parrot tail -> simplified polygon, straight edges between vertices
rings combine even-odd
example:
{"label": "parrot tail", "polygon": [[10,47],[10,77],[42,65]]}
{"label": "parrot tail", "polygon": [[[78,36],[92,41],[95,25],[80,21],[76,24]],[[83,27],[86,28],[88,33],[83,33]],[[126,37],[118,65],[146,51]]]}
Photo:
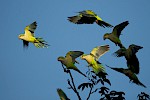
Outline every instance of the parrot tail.
{"label": "parrot tail", "polygon": [[46,41],[39,37],[35,39],[38,41],[34,42],[34,45],[38,48],[44,48],[44,47],[48,48],[49,45],[48,45]]}
{"label": "parrot tail", "polygon": [[132,80],[132,82],[136,84],[144,87],[145,88],[147,87],[137,79],[138,80]]}
{"label": "parrot tail", "polygon": [[118,43],[118,46],[121,48],[126,48],[121,44],[123,43]]}
{"label": "parrot tail", "polygon": [[101,65],[103,64],[95,64],[93,65],[92,66],[93,70],[95,73],[96,74],[100,73],[101,72],[105,73],[105,68]]}
{"label": "parrot tail", "polygon": [[113,26],[111,24],[107,23],[104,21],[100,20],[96,20],[96,23],[101,26],[105,28],[106,27],[108,27],[112,28]]}
{"label": "parrot tail", "polygon": [[79,69],[73,69],[75,70],[81,74],[85,77],[88,77],[86,75],[82,73]]}

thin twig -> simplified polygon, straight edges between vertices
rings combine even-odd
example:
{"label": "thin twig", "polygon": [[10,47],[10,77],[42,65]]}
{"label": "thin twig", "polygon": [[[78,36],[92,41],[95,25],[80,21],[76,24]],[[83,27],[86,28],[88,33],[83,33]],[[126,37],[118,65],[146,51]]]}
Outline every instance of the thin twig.
{"label": "thin twig", "polygon": [[[79,100],[82,100],[78,92],[74,83],[74,81],[71,73],[70,70],[68,72],[71,78],[71,81],[73,85],[73,89],[77,96]],[[72,85],[71,84],[71,86],[72,86]]]}
{"label": "thin twig", "polygon": [[[68,80],[68,83],[72,90],[75,92],[79,100],[82,100],[76,88],[75,84],[74,83],[73,77],[71,73],[70,70],[67,69],[63,66],[63,64],[62,64],[62,67],[64,69],[64,72],[69,73],[70,77],[71,77],[71,82],[72,82],[72,85],[71,85],[70,80]],[[72,85],[73,85],[73,86]]]}
{"label": "thin twig", "polygon": [[74,92],[75,90],[73,86],[72,86],[69,79],[68,78],[68,83],[71,89],[73,89]]}
{"label": "thin twig", "polygon": [[88,94],[87,100],[89,100],[90,97],[92,93],[93,85],[90,89],[89,96]]}

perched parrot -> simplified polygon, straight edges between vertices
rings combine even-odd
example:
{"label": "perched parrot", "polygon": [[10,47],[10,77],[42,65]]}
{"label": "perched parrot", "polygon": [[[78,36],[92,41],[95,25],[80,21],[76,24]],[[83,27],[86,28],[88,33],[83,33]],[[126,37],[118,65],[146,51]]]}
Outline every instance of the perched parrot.
{"label": "perched parrot", "polygon": [[137,76],[136,77],[136,73],[135,75],[130,69],[119,68],[115,68],[107,66],[108,67],[112,69],[121,73],[122,73],[128,77],[129,77],[130,81],[131,81],[136,84],[142,86],[146,88],[146,86],[140,82]]}
{"label": "perched parrot", "polygon": [[60,56],[60,58],[59,56],[57,60],[61,62],[63,66],[64,65],[65,65],[67,69],[72,69],[78,72],[84,76],[86,77],[86,75],[81,72],[75,65],[75,63],[78,63],[75,59],[83,54],[83,52],[79,51],[69,51],[66,55],[65,57]]}
{"label": "perched parrot", "polygon": [[121,48],[125,47],[123,46],[120,39],[119,38],[121,34],[121,32],[129,23],[130,22],[126,21],[124,22],[123,22],[119,24],[114,27],[112,33],[108,33],[104,34],[103,39],[106,40],[104,39],[109,39],[111,41],[116,44],[117,47],[117,45]]}
{"label": "perched parrot", "polygon": [[60,98],[60,100],[70,100],[67,96],[62,89],[58,88],[57,91],[58,94]]}
{"label": "perched parrot", "polygon": [[96,14],[91,10],[85,10],[77,13],[79,13],[79,14],[75,16],[69,17],[68,18],[69,21],[74,23],[77,24],[93,24],[95,22],[102,27],[105,27],[103,28],[108,27],[114,27],[112,25],[104,21]]}
{"label": "perched parrot", "polygon": [[91,66],[93,70],[96,75],[102,74],[106,74],[105,69],[99,61],[98,63],[98,59],[107,52],[109,51],[109,45],[106,45],[102,46],[98,46],[94,48],[93,49],[90,54],[85,54],[81,55],[81,59],[84,60],[86,60],[89,65],[90,66]]}
{"label": "perched parrot", "polygon": [[121,57],[124,56],[125,57],[127,61],[127,65],[130,70],[134,73],[138,74],[140,69],[139,66],[139,61],[136,55],[136,54],[138,51],[138,50],[143,48],[143,47],[133,44],[132,44],[127,48],[129,49],[124,48],[121,48],[114,53],[117,57]]}
{"label": "perched parrot", "polygon": [[36,37],[34,36],[34,32],[37,26],[37,24],[38,23],[34,22],[33,23],[25,27],[25,33],[23,34],[21,34],[17,37],[22,40],[23,40],[23,45],[24,47],[28,47],[29,43],[30,42],[34,44],[37,48],[41,48],[48,47],[49,46],[45,40],[44,40],[40,37]]}

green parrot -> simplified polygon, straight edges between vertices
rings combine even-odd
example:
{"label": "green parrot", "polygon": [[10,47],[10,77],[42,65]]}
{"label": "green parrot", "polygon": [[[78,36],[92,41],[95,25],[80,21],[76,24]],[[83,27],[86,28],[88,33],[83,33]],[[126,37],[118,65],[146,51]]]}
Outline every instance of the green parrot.
{"label": "green parrot", "polygon": [[68,17],[68,20],[73,23],[78,24],[93,24],[95,22],[102,27],[105,27],[103,28],[108,27],[114,27],[112,25],[104,21],[96,14],[91,10],[86,10],[78,12],[79,14],[75,16]]}
{"label": "green parrot", "polygon": [[96,75],[99,75],[100,73],[103,74],[105,73],[106,75],[105,69],[102,65],[98,60],[99,58],[107,52],[109,51],[109,45],[106,45],[102,46],[98,46],[92,49],[93,50],[89,53],[91,54],[85,54],[81,55],[81,59],[84,60],[86,60],[89,65],[90,66],[91,66],[93,70]]}
{"label": "green parrot", "polygon": [[114,53],[115,56],[116,54],[116,57],[120,57],[124,56],[125,57],[127,61],[127,65],[130,70],[135,73],[138,74],[140,69],[139,66],[139,61],[136,55],[136,54],[138,51],[138,50],[143,48],[143,47],[133,44],[132,44],[127,48],[129,49],[123,48],[121,48]]}
{"label": "green parrot", "polygon": [[60,100],[70,100],[67,96],[62,89],[58,88],[57,91],[58,94],[60,98]]}
{"label": "green parrot", "polygon": [[28,47],[29,43],[30,42],[34,44],[37,48],[41,48],[48,47],[49,46],[45,40],[44,40],[40,37],[36,37],[34,36],[34,32],[37,26],[37,24],[38,23],[34,22],[33,23],[25,27],[25,33],[23,34],[21,34],[17,37],[22,40],[23,40],[23,45],[24,47]]}
{"label": "green parrot", "polygon": [[134,73],[129,69],[120,68],[116,68],[110,67],[106,65],[106,66],[110,68],[123,74],[127,76],[130,80],[131,81],[136,84],[142,86],[146,88],[146,86],[142,83],[141,83],[135,73]]}
{"label": "green parrot", "polygon": [[60,58],[59,56],[57,60],[61,62],[63,66],[64,65],[65,65],[67,69],[72,69],[78,72],[84,76],[86,77],[86,75],[81,72],[75,65],[75,63],[78,63],[79,64],[75,59],[83,54],[83,52],[81,51],[69,51],[66,55],[65,57],[60,56]]}
{"label": "green parrot", "polygon": [[121,34],[121,32],[129,23],[130,22],[126,21],[124,22],[123,22],[119,24],[114,27],[112,33],[108,33],[104,34],[103,39],[106,40],[104,39],[109,39],[111,41],[116,44],[117,47],[117,45],[121,48],[125,47],[123,46],[120,39],[119,38]]}

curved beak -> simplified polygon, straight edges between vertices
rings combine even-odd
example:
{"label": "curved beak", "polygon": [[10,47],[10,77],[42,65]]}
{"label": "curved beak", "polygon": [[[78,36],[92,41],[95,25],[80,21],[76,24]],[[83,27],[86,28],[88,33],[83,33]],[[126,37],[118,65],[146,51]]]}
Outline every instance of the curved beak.
{"label": "curved beak", "polygon": [[104,40],[107,38],[104,36],[103,39]]}

